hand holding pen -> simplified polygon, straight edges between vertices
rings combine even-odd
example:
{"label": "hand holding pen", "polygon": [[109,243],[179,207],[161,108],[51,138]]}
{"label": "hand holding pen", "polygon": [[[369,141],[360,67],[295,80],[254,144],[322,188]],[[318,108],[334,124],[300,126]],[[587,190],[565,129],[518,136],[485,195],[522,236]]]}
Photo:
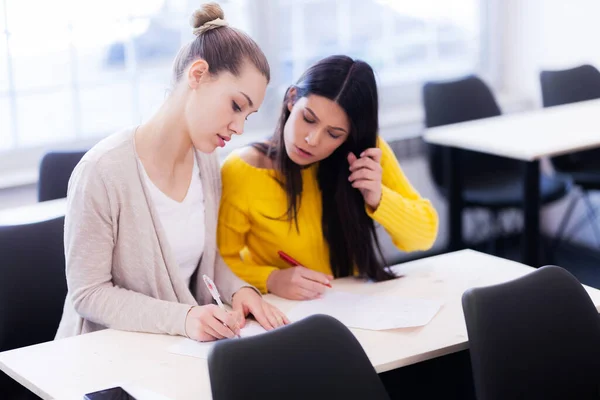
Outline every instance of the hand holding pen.
{"label": "hand holding pen", "polygon": [[205,275],[204,277],[205,283],[218,305],[213,304],[201,306],[195,306],[189,309],[186,319],[185,326],[186,335],[190,338],[199,341],[212,341],[225,338],[231,338],[239,336],[240,330],[239,317],[234,313],[228,312],[221,301],[220,296],[213,282]]}
{"label": "hand holding pen", "polygon": [[330,280],[333,280],[333,276],[305,268],[297,261],[285,253],[281,251],[278,253],[280,258],[290,265],[290,268],[275,271],[270,274],[267,281],[267,287],[270,292],[284,298],[295,300],[306,300],[318,298],[325,292],[327,288],[331,288]]}

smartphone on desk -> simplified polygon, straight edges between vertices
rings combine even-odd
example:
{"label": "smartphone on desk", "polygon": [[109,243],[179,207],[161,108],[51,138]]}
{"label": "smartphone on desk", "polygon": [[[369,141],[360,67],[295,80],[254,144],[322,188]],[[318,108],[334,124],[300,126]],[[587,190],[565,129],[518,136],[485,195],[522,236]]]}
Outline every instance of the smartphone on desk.
{"label": "smartphone on desk", "polygon": [[106,389],[91,393],[89,393],[84,396],[84,400],[137,400],[122,388],[120,387],[114,387],[112,388]]}

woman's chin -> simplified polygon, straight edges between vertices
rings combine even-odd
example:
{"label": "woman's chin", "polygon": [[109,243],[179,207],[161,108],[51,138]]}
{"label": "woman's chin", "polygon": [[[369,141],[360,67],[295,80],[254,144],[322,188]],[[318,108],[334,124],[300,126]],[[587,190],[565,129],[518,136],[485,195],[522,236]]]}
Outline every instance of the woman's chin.
{"label": "woman's chin", "polygon": [[300,166],[307,166],[313,163],[314,161],[306,157],[300,156],[302,155],[297,154],[295,149],[291,149],[290,151],[286,145],[286,152],[288,156],[289,159],[296,164]]}
{"label": "woman's chin", "polygon": [[214,152],[219,146],[215,143],[208,140],[196,140],[192,142],[195,149],[203,153],[209,154]]}

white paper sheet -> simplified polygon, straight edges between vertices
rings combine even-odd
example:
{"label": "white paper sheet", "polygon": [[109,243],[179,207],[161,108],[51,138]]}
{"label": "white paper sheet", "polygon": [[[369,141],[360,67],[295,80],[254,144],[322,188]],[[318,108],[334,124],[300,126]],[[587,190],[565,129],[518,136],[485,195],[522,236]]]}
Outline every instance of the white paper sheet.
{"label": "white paper sheet", "polygon": [[[181,338],[178,342],[170,346],[167,350],[171,353],[199,358],[207,359],[210,351],[216,342],[198,342],[194,340],[186,338]],[[246,325],[240,332],[240,337],[247,337],[265,333],[266,331],[257,321],[247,320]],[[226,340],[236,340],[234,339],[223,339]]]}
{"label": "white paper sheet", "polygon": [[418,299],[410,299],[388,296],[364,295],[341,292],[328,292],[323,298],[300,303],[288,313],[288,318],[292,321],[297,321],[311,315],[320,314],[330,315],[349,327],[371,330],[383,330],[423,326],[430,322],[442,305],[439,301]]}

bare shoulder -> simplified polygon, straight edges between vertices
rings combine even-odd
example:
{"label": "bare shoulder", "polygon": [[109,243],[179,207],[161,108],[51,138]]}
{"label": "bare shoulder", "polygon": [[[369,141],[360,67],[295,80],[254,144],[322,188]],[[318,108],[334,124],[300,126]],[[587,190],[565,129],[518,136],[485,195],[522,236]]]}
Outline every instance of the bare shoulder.
{"label": "bare shoulder", "polygon": [[256,148],[252,146],[247,146],[239,151],[238,153],[241,159],[248,164],[256,168],[265,169],[273,169],[273,163],[266,155]]}

